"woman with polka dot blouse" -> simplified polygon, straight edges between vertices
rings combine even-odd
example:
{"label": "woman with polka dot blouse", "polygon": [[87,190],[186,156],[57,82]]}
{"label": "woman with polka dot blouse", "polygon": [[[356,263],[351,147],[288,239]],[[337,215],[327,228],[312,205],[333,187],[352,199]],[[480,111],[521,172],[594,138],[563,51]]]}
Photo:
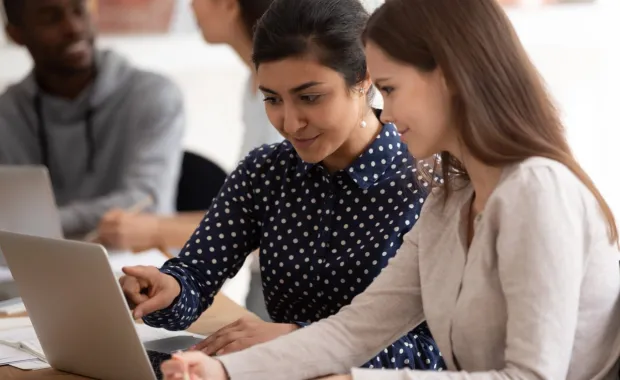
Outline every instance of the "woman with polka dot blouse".
{"label": "woman with polka dot blouse", "polygon": [[[259,23],[255,34],[253,59],[257,69],[257,78],[270,121],[288,141],[259,148],[250,153],[230,176],[202,222],[178,257],[167,262],[161,269],[138,267],[124,269],[126,275],[121,281],[125,293],[137,305],[133,314],[152,326],[184,330],[209,307],[223,282],[237,272],[250,252],[260,247],[260,265],[267,308],[274,323],[242,319],[218,331],[196,347],[211,355],[229,353],[268,341],[335,314],[368,286],[392,258],[417,219],[426,195],[424,184],[419,185],[414,161],[393,124],[382,124],[370,105],[373,95],[360,36],[368,16],[359,0],[323,1],[276,1]],[[377,354],[365,367],[372,368],[442,369],[445,365],[425,323],[421,319],[416,328]]]}

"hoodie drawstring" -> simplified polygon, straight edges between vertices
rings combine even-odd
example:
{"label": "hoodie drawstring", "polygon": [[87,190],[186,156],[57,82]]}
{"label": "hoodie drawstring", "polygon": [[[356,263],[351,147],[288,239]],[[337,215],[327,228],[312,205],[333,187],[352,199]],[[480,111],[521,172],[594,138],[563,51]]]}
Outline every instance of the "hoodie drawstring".
{"label": "hoodie drawstring", "polygon": [[[51,165],[51,154],[48,139],[47,128],[43,112],[42,98],[40,94],[37,94],[34,99],[34,103],[37,120],[37,132],[42,159],[42,164],[47,168],[50,173],[50,176],[53,177]],[[88,155],[87,168],[87,172],[90,174],[94,172],[94,165],[96,149],[94,134],[93,122],[94,110],[90,107],[85,115],[86,132],[85,130]],[[61,178],[56,178],[57,181],[61,181]]]}
{"label": "hoodie drawstring", "polygon": [[95,141],[94,132],[93,122],[94,110],[91,108],[89,108],[86,114],[85,123],[86,123],[86,127],[87,147],[88,151],[87,172],[90,174],[94,172],[94,165],[96,149],[96,145]]}

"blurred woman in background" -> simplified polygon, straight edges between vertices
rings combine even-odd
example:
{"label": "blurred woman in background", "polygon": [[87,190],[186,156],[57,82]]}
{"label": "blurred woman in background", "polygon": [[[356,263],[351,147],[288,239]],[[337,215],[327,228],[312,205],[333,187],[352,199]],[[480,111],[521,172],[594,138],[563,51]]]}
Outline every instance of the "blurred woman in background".
{"label": "blurred woman in background", "polygon": [[[257,89],[255,68],[251,62],[252,50],[252,35],[254,26],[273,0],[193,0],[192,7],[204,39],[211,44],[226,44],[234,50],[250,72],[243,93],[242,115],[243,127],[241,152],[239,157],[240,161],[253,149],[264,144],[271,144],[281,141],[282,137],[269,121],[266,115],[262,97]],[[153,248],[181,248],[205,215],[205,211],[195,212],[181,212],[171,216],[165,216],[143,213],[133,213],[122,210],[112,210],[103,218],[98,230],[101,241],[107,246],[119,249],[128,249],[138,252]],[[227,293],[238,303],[246,306],[252,311],[263,318],[268,318],[265,308],[260,287],[260,277],[254,275],[250,289],[244,284],[249,276],[248,272],[251,265],[256,274],[258,261],[251,256],[234,283],[229,286]],[[192,174],[200,177],[201,172]],[[223,183],[213,185],[219,188]],[[246,302],[245,297],[250,292]]]}
{"label": "blurred woman in background", "polygon": [[[255,67],[251,64],[252,46],[252,31],[256,22],[271,4],[272,0],[193,0],[192,6],[204,39],[211,44],[227,44],[234,50],[250,71],[243,95],[243,136],[240,159],[244,158],[251,150],[264,144],[271,144],[281,141],[282,137],[270,123],[265,112],[264,105],[256,84]],[[99,227],[100,239],[109,246],[122,249],[142,250],[157,247],[182,247],[197,225],[204,217],[204,212],[179,214],[171,217],[131,213],[120,210],[115,210],[110,212]]]}

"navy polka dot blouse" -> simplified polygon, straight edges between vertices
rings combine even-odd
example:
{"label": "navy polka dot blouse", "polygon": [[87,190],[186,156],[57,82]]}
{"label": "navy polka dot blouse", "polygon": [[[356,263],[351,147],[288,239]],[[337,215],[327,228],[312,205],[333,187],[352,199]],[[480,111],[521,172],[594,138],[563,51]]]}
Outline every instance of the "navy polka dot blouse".
{"label": "navy polka dot blouse", "polygon": [[[302,161],[288,142],[262,147],[252,152],[230,176],[202,222],[178,257],[167,262],[161,270],[175,277],[182,285],[182,293],[172,306],[145,317],[146,324],[173,330],[186,328],[208,308],[225,280],[235,275],[243,264],[247,255],[260,247],[260,266],[267,309],[274,322],[293,323],[303,326],[335,314],[368,286],[395,254],[403,238],[417,220],[426,194],[424,187],[416,185],[417,176],[414,161],[401,141],[394,125],[387,123],[371,146],[347,169],[331,174],[320,164],[312,165]],[[381,352],[364,366],[370,368],[443,369],[444,363],[425,322]]]}

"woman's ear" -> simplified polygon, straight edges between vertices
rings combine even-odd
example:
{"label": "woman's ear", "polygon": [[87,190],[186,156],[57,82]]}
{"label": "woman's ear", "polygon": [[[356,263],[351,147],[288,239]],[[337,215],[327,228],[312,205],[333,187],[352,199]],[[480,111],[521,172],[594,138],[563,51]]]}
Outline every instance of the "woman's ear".
{"label": "woman's ear", "polygon": [[240,15],[241,11],[239,3],[239,0],[218,0],[221,4],[221,5],[226,11],[228,15],[231,15],[236,17]]}
{"label": "woman's ear", "polygon": [[364,79],[363,79],[361,84],[363,87],[366,94],[370,91],[370,89],[372,86],[372,82],[369,70],[367,70]]}
{"label": "woman's ear", "polygon": [[451,97],[452,97],[457,94],[456,93],[455,89],[449,84],[446,78],[442,69],[438,67],[434,70],[434,75],[436,75],[436,80],[438,80],[441,85],[442,89],[443,92]]}

